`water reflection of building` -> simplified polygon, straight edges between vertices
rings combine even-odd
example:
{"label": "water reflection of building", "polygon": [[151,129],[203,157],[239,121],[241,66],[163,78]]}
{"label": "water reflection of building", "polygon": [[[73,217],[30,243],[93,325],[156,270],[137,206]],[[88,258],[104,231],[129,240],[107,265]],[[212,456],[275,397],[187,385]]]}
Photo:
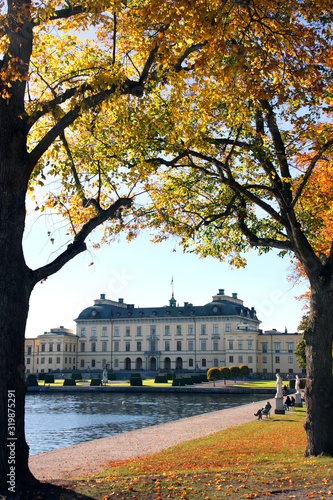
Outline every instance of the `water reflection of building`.
{"label": "water reflection of building", "polygon": [[235,293],[228,297],[221,288],[208,304],[201,306],[194,306],[186,301],[183,306],[178,306],[173,294],[167,306],[161,307],[136,307],[132,304],[125,304],[122,298],[117,301],[106,299],[104,294],[94,301],[94,305],[83,310],[76,320],[76,336],[71,331],[60,328],[26,341],[26,367],[28,372],[39,372],[69,369],[86,370],[101,370],[104,366],[111,370],[163,370],[167,371],[180,370],[206,370],[212,367],[248,365],[251,373],[272,374],[279,372],[283,374],[301,373],[293,353],[300,338],[297,334],[282,333],[275,330],[263,332],[259,329],[259,321],[254,308],[245,307]]}

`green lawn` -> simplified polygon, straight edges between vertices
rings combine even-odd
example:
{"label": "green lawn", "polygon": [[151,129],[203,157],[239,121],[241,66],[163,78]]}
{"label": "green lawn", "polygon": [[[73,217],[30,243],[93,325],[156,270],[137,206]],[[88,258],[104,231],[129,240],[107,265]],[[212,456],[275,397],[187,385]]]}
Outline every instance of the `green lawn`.
{"label": "green lawn", "polygon": [[[324,456],[304,460],[305,436],[303,425],[305,414],[305,409],[296,409],[283,415],[273,415],[271,419],[253,422],[225,430],[215,434],[172,447],[164,451],[142,459],[134,460],[119,464],[94,477],[69,482],[63,481],[62,496],[53,498],[75,498],[89,500],[109,500],[113,499],[132,500],[162,500],[179,498],[186,500],[200,500],[260,498],[264,495],[276,497],[277,492],[284,492],[286,498],[294,498],[298,492],[301,496],[296,497],[306,500],[313,498],[321,499],[333,497],[333,458]],[[47,496],[39,496],[39,498],[52,498],[49,491]]]}

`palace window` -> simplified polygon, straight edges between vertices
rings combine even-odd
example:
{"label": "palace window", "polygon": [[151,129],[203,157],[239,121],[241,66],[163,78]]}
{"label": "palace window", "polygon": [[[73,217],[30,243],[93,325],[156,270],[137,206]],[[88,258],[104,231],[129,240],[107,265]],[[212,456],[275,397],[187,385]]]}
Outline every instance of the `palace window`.
{"label": "palace window", "polygon": [[115,352],[119,352],[119,341],[115,341],[114,344],[114,350]]}
{"label": "palace window", "polygon": [[219,363],[217,358],[214,358],[213,362],[213,366],[216,368],[220,367],[219,366]]}
{"label": "palace window", "polygon": [[104,326],[102,329],[102,337],[106,337],[107,335],[107,327]]}
{"label": "palace window", "polygon": [[202,351],[206,351],[206,341],[201,341],[201,349]]}
{"label": "palace window", "polygon": [[41,344],[41,352],[45,352],[45,344]]}
{"label": "palace window", "polygon": [[81,327],[81,337],[85,337],[86,335],[86,331],[85,327]]}
{"label": "palace window", "polygon": [[49,352],[53,352],[53,344],[50,343],[49,346]]}
{"label": "palace window", "polygon": [[59,364],[60,364],[60,357],[57,357],[56,359],[56,363]]}
{"label": "palace window", "polygon": [[238,356],[238,361],[239,363],[243,363],[243,356]]}
{"label": "palace window", "polygon": [[141,326],[137,326],[137,336],[142,336],[142,327]]}
{"label": "palace window", "polygon": [[238,341],[238,350],[243,350],[243,341]]}
{"label": "palace window", "polygon": [[81,360],[80,365],[81,368],[84,368],[85,364],[85,361],[83,360]]}
{"label": "palace window", "polygon": [[194,366],[194,362],[192,358],[190,358],[189,361],[189,367],[193,367]]}
{"label": "palace window", "polygon": [[231,324],[229,323],[226,324],[226,329],[225,330],[226,332],[230,332],[231,330]]}
{"label": "palace window", "polygon": [[125,330],[125,336],[130,336],[130,327],[127,326]]}
{"label": "palace window", "polygon": [[177,341],[176,347],[177,351],[181,351],[182,349],[182,343],[181,341]]}
{"label": "palace window", "polygon": [[119,335],[119,326],[115,326],[114,329],[114,335],[115,337],[119,337],[120,333]]}
{"label": "palace window", "polygon": [[213,334],[216,335],[218,334],[218,324],[213,324]]}
{"label": "palace window", "polygon": [[130,342],[126,342],[125,345],[125,351],[128,352],[130,351]]}
{"label": "palace window", "polygon": [[80,345],[81,347],[80,348],[81,352],[85,352],[85,343],[81,343]]}
{"label": "palace window", "polygon": [[288,342],[288,353],[293,353],[294,351],[294,343],[292,342]]}
{"label": "palace window", "polygon": [[252,350],[253,348],[253,341],[248,341],[248,350]]}
{"label": "palace window", "polygon": [[280,358],[281,357],[277,356],[275,358],[275,363],[278,364],[280,363]]}
{"label": "palace window", "polygon": [[213,344],[213,349],[214,351],[218,351],[219,349],[219,343],[218,341],[214,341]]}
{"label": "palace window", "polygon": [[140,351],[142,350],[142,344],[140,340],[138,343],[137,341],[137,349],[135,350]]}
{"label": "palace window", "polygon": [[156,334],[156,325],[151,325],[150,328],[150,334],[153,336],[157,335]]}
{"label": "palace window", "polygon": [[201,365],[202,363],[202,368],[205,368],[207,364],[206,361],[205,357],[204,359],[202,359]]}
{"label": "palace window", "polygon": [[91,362],[91,367],[94,368],[95,368],[95,362],[94,358]]}
{"label": "palace window", "polygon": [[263,363],[266,364],[267,364],[267,356],[263,356]]}
{"label": "palace window", "polygon": [[201,327],[201,335],[205,335],[206,333],[206,324],[202,324]]}
{"label": "palace window", "polygon": [[182,331],[181,333],[181,325],[177,325],[176,328],[176,335],[181,335]]}
{"label": "palace window", "polygon": [[91,352],[96,352],[96,344],[97,343],[93,342],[91,344]]}
{"label": "palace window", "polygon": [[233,350],[234,349],[234,345],[233,341],[229,341],[229,350]]}
{"label": "palace window", "polygon": [[288,356],[288,362],[289,364],[293,364],[293,356]]}
{"label": "palace window", "polygon": [[189,324],[188,327],[188,335],[193,335],[194,333],[193,325],[191,324]]}
{"label": "palace window", "polygon": [[104,341],[102,343],[102,352],[107,352],[107,343],[108,342]]}
{"label": "palace window", "polygon": [[269,343],[265,342],[263,343],[262,344],[262,353],[267,353],[268,351],[268,344]]}
{"label": "palace window", "polygon": [[252,365],[253,361],[253,357],[252,356],[248,356],[248,363],[250,364],[251,363]]}
{"label": "palace window", "polygon": [[91,335],[92,337],[96,337],[96,327],[92,327],[91,331]]}
{"label": "palace window", "polygon": [[280,346],[281,346],[280,342],[276,342],[275,345],[275,351],[276,353],[280,353]]}
{"label": "palace window", "polygon": [[170,341],[165,341],[165,351],[170,351]]}
{"label": "palace window", "polygon": [[194,343],[192,340],[188,342],[188,349],[189,351],[193,351],[194,349]]}
{"label": "palace window", "polygon": [[233,356],[229,356],[229,363],[233,363],[234,361],[234,357]]}
{"label": "palace window", "polygon": [[31,355],[32,353],[32,348],[33,347],[29,346],[27,348],[27,355]]}
{"label": "palace window", "polygon": [[165,325],[165,335],[168,336],[170,335],[170,325]]}
{"label": "palace window", "polygon": [[119,364],[118,359],[115,359],[114,364],[115,368],[118,368]]}

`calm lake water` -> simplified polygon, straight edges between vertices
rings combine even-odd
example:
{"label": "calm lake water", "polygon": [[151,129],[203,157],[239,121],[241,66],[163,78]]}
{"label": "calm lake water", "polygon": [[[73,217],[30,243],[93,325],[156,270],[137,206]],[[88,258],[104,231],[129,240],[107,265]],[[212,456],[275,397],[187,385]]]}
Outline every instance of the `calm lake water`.
{"label": "calm lake water", "polygon": [[263,400],[266,396],[246,395],[195,394],[108,393],[60,394],[26,394],[26,437],[30,450],[31,455],[103,437],[190,417],[196,415],[219,410]]}

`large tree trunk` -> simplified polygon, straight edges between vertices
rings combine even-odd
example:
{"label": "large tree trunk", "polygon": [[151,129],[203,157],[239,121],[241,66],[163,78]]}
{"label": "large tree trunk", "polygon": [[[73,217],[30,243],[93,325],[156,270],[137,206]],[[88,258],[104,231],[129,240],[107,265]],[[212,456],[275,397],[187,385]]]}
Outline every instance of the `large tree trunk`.
{"label": "large tree trunk", "polygon": [[328,268],[324,265],[324,273],[311,283],[311,305],[309,321],[309,325],[305,332],[304,338],[306,345],[307,369],[307,380],[305,393],[307,408],[307,417],[304,425],[307,436],[307,443],[305,456],[318,455],[325,453],[333,456],[333,387],[332,364],[333,320],[333,290],[331,273]]}
{"label": "large tree trunk", "polygon": [[25,377],[24,354],[24,340],[26,323],[29,305],[29,299],[32,289],[32,277],[31,270],[26,266],[22,249],[22,241],[25,217],[25,195],[27,183],[23,176],[23,168],[19,169],[17,164],[7,162],[10,155],[10,147],[0,149],[0,156],[0,360],[0,416],[1,420],[0,433],[0,492],[18,493],[26,483],[35,480],[28,469],[28,447],[25,440],[24,418],[25,408]]}

